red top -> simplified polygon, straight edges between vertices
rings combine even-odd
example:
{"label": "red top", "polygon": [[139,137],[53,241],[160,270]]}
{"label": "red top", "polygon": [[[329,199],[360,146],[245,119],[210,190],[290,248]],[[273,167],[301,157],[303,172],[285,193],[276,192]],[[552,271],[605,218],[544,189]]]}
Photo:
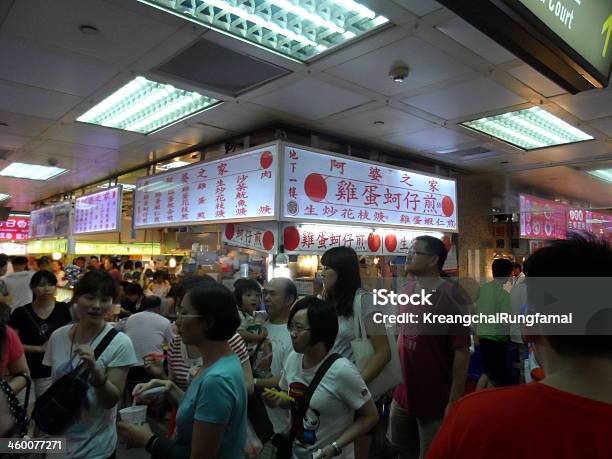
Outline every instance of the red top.
{"label": "red top", "polygon": [[469,395],[456,402],[446,418],[429,451],[427,459],[476,459],[535,458],[574,459],[578,458],[605,459],[612,457],[612,404],[595,401],[556,389],[541,383],[534,382],[526,385],[480,391]]}
{"label": "red top", "polygon": [[[469,329],[456,325],[445,325],[437,326],[421,324],[401,325],[398,347],[404,383],[395,389],[393,398],[401,407],[420,419],[439,419],[443,417],[448,401],[452,384],[452,374],[455,349],[467,348],[470,344]],[[407,305],[401,307],[401,313],[417,313],[430,312],[443,315],[463,313],[467,311],[467,306],[471,301],[465,292],[451,281],[444,281],[436,290],[430,300],[433,306]],[[415,283],[409,283],[402,292],[409,294],[415,292]]]}
{"label": "red top", "polygon": [[6,337],[2,346],[2,354],[0,360],[0,377],[6,376],[8,366],[20,358],[24,353],[23,346],[18,336],[13,329],[6,325]]}

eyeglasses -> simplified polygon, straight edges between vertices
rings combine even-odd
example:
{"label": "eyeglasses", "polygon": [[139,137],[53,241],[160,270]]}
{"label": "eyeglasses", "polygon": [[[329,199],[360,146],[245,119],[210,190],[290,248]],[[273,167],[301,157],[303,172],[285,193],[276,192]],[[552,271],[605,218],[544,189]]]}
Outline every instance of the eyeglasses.
{"label": "eyeglasses", "polygon": [[301,333],[304,331],[311,330],[311,328],[307,328],[304,326],[300,324],[292,324],[288,325],[288,330],[291,332],[296,331],[294,332]]}
{"label": "eyeglasses", "polygon": [[179,311],[177,313],[177,319],[180,318],[182,319],[187,318],[200,318],[204,316],[200,315],[190,314],[185,314]]}

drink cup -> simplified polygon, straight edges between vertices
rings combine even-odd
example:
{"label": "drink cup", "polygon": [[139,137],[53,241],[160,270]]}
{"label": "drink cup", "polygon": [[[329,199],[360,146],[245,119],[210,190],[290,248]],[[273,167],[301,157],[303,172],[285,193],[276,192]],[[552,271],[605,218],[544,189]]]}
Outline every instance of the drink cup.
{"label": "drink cup", "polygon": [[120,409],[119,413],[121,420],[130,424],[139,425],[146,423],[147,405],[136,405]]}

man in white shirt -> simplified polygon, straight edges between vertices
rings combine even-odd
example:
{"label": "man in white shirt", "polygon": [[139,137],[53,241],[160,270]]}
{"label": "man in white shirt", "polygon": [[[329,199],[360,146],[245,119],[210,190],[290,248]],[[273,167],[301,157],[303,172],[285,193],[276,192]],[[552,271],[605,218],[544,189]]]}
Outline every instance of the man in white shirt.
{"label": "man in white shirt", "polygon": [[26,271],[26,269],[28,262],[27,258],[23,256],[16,256],[13,260],[12,264],[13,268],[13,272],[5,276],[3,280],[7,288],[10,299],[9,305],[12,311],[18,307],[31,303],[33,299],[32,292],[30,288],[30,281],[34,273],[33,271]]}
{"label": "man in white shirt", "polygon": [[[288,355],[293,349],[290,332],[287,327],[287,323],[291,306],[297,298],[297,290],[294,283],[289,278],[273,278],[264,286],[263,297],[269,319],[262,325],[268,331],[266,340],[256,347],[253,362],[254,381],[256,389],[261,392],[266,388],[274,388],[278,387],[283,367]],[[287,410],[278,410],[266,407],[269,418],[274,428],[275,433],[284,433],[289,430],[290,419]],[[275,457],[272,444],[267,443],[260,457]]]}

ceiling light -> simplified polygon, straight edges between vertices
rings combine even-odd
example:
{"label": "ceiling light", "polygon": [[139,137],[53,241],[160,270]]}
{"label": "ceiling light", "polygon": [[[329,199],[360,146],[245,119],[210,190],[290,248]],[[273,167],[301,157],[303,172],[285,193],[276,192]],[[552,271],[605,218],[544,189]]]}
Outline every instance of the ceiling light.
{"label": "ceiling light", "polygon": [[292,0],[252,0],[237,2],[233,0],[194,0],[188,2],[161,0],[138,0],[143,3],[240,39],[301,61],[306,61],[327,50],[352,39],[388,22],[387,18],[379,15],[365,6],[353,0],[311,0],[299,2]]}
{"label": "ceiling light", "polygon": [[110,187],[114,187],[118,185],[122,185],[123,191],[129,192],[134,190],[135,188],[136,190],[136,185],[119,183],[116,185],[110,185],[107,183],[100,185],[97,188],[106,189]]}
{"label": "ceiling light", "polygon": [[496,138],[525,150],[529,150],[589,140],[594,138],[538,106],[527,109],[488,117],[462,123],[463,126]]}
{"label": "ceiling light", "polygon": [[152,133],[211,107],[221,101],[209,97],[203,96],[196,92],[191,92],[175,88],[171,85],[154,82],[138,76],[79,117],[76,121],[147,134]]}
{"label": "ceiling light", "polygon": [[0,202],[3,201],[4,201],[10,198],[11,196],[10,194],[0,193]]}
{"label": "ceiling light", "polygon": [[607,169],[591,170],[586,171],[586,172],[598,178],[607,182],[612,183],[612,168]]}
{"label": "ceiling light", "polygon": [[31,179],[34,180],[48,180],[66,172],[68,170],[59,167],[55,167],[30,164],[16,162],[9,165],[0,172],[0,176]]}
{"label": "ceiling light", "polygon": [[160,165],[156,165],[156,168],[160,170],[165,171],[185,166],[191,164],[191,163],[183,161],[173,161],[171,162],[166,164]]}

